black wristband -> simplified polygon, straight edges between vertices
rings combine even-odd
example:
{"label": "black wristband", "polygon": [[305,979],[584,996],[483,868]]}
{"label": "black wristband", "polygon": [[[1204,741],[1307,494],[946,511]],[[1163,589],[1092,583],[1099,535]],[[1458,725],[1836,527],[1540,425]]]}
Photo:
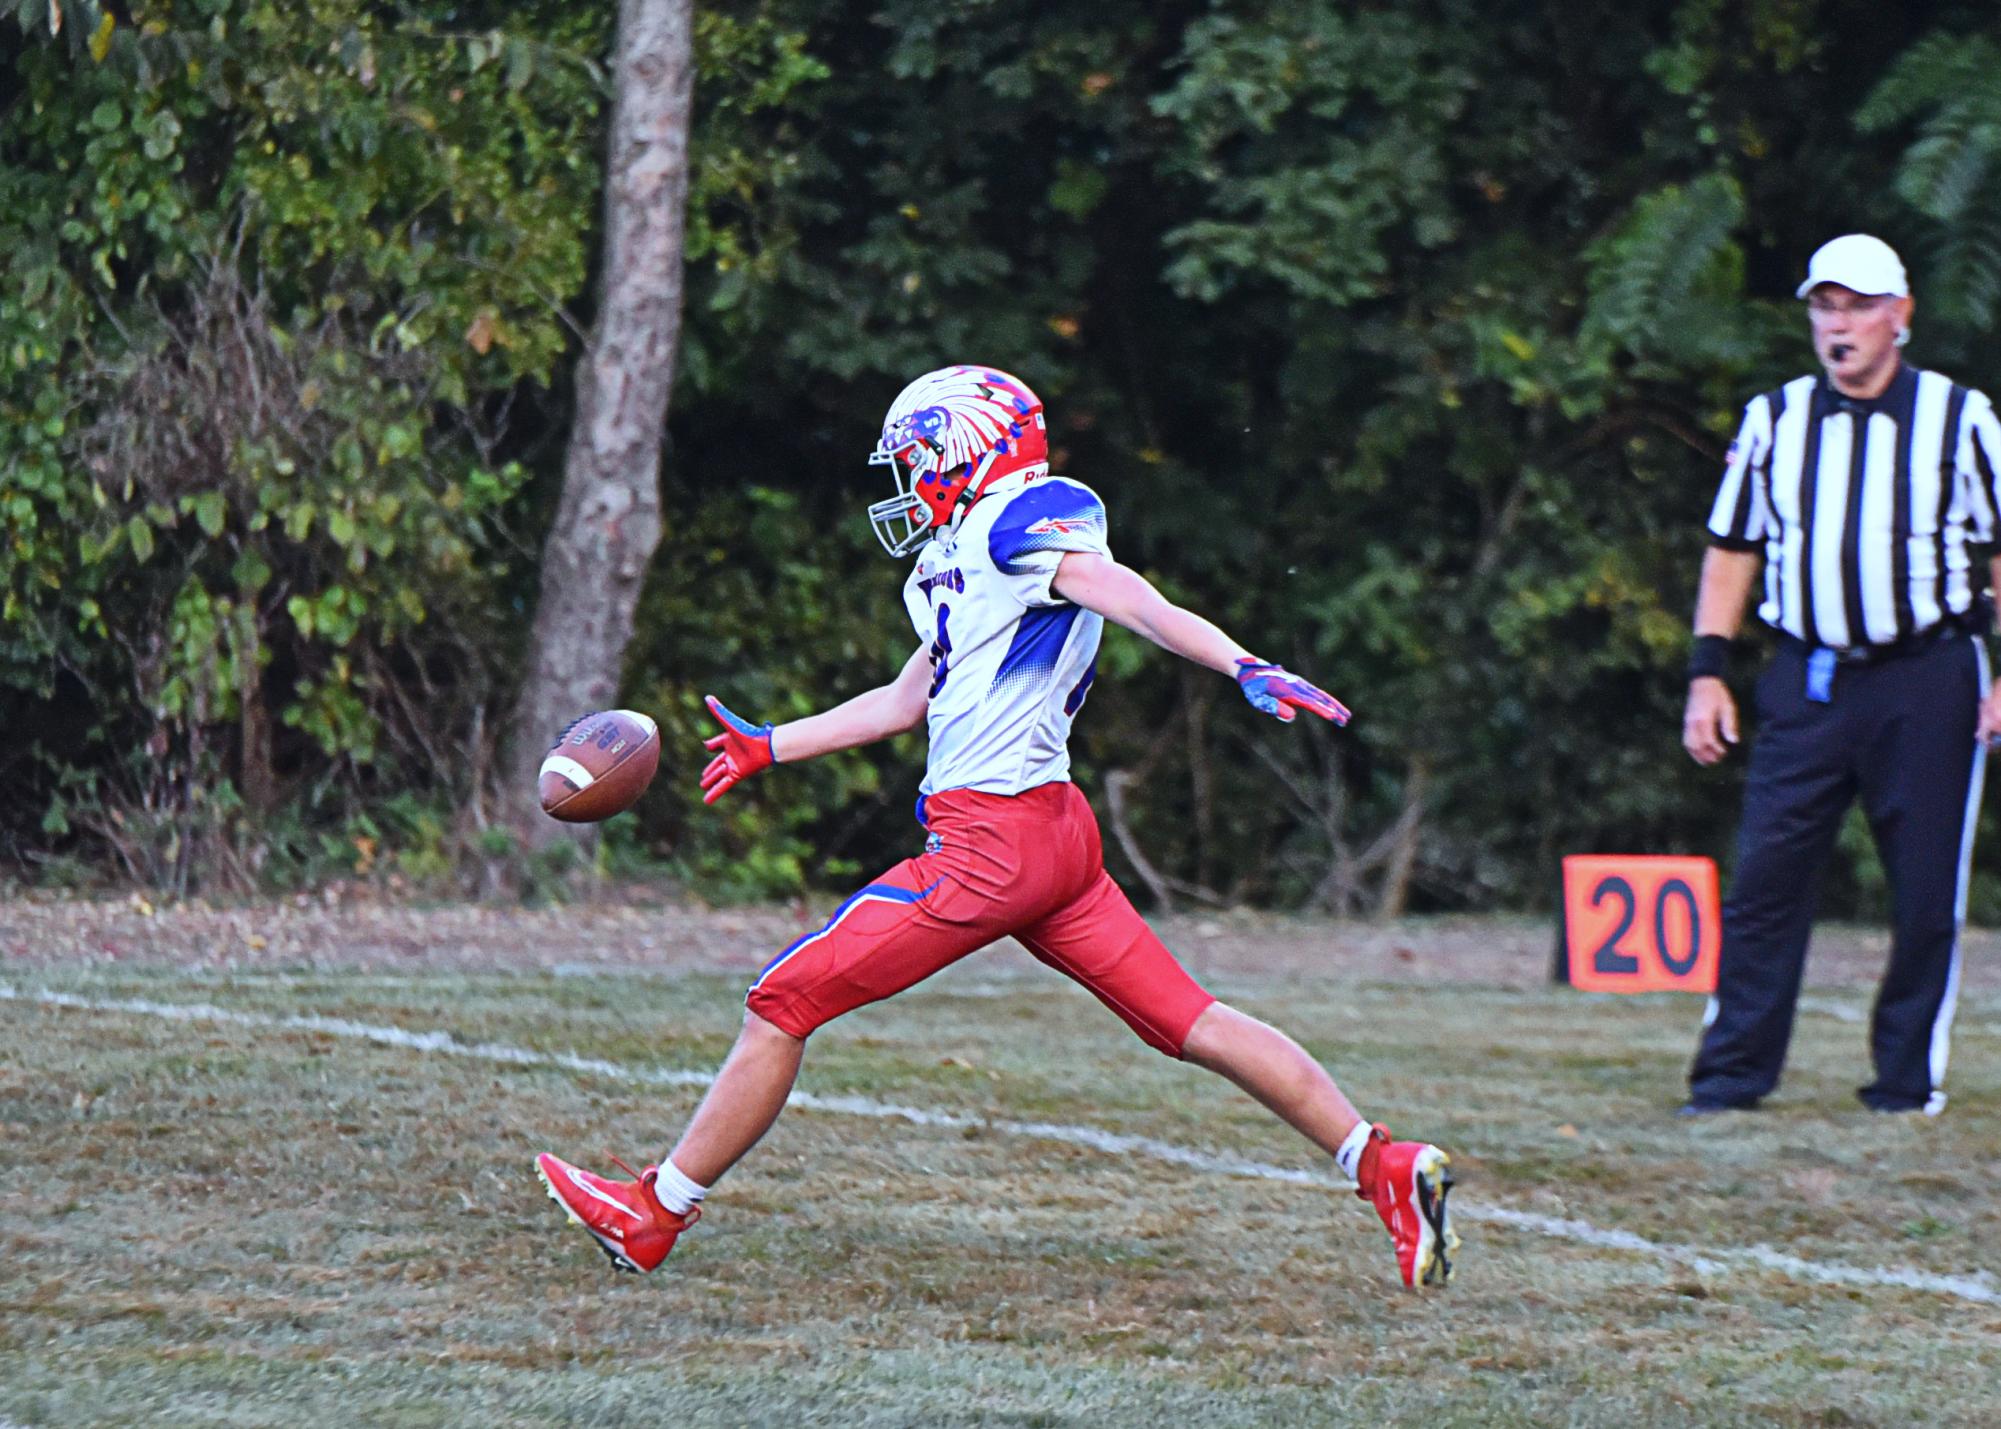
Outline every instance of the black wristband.
{"label": "black wristband", "polygon": [[1710,634],[1696,636],[1687,667],[1687,676],[1690,681],[1706,677],[1725,678],[1727,674],[1731,642],[1730,637]]}

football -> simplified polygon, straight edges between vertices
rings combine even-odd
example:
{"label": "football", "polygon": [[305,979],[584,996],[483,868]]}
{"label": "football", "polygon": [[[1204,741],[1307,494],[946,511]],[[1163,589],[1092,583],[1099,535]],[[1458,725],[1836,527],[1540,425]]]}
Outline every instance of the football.
{"label": "football", "polygon": [[605,820],[633,806],[657,772],[660,750],[657,724],[649,716],[629,710],[610,710],[585,715],[564,728],[539,768],[538,789],[543,812],[564,822],[583,823]]}

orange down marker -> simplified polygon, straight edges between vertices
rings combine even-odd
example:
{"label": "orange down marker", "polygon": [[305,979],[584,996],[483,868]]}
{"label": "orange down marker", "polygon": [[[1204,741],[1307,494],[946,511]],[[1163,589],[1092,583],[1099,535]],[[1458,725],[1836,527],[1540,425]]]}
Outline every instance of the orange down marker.
{"label": "orange down marker", "polygon": [[1579,990],[1606,992],[1679,991],[1709,994],[1715,990],[1721,938],[1719,885],[1715,863],[1706,857],[1631,855],[1574,855],[1563,858],[1563,896],[1568,979]]}

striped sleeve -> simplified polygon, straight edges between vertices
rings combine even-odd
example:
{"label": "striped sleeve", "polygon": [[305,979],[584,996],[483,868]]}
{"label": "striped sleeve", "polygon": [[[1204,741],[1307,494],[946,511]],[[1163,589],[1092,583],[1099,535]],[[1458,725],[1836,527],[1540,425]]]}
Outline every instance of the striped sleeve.
{"label": "striped sleeve", "polygon": [[1969,534],[1973,540],[1985,543],[1995,540],[1997,509],[2001,509],[2001,488],[1997,488],[1997,473],[2001,473],[2001,426],[1991,402],[1983,393],[1972,392],[1964,405],[1958,453],[1958,476],[1969,517]]}
{"label": "striped sleeve", "polygon": [[1772,531],[1769,475],[1773,433],[1772,398],[1763,394],[1747,404],[1740,432],[1728,451],[1725,468],[1707,525],[1713,544],[1730,550],[1760,550]]}

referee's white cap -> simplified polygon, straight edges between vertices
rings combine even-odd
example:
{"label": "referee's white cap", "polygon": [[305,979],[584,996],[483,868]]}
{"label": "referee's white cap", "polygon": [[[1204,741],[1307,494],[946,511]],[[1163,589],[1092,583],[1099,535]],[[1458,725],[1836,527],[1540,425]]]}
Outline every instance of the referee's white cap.
{"label": "referee's white cap", "polygon": [[1862,295],[1910,296],[1906,271],[1897,253],[1885,242],[1868,234],[1849,234],[1830,240],[1812,255],[1806,280],[1797,288],[1796,297],[1803,298],[1822,283],[1835,283]]}

